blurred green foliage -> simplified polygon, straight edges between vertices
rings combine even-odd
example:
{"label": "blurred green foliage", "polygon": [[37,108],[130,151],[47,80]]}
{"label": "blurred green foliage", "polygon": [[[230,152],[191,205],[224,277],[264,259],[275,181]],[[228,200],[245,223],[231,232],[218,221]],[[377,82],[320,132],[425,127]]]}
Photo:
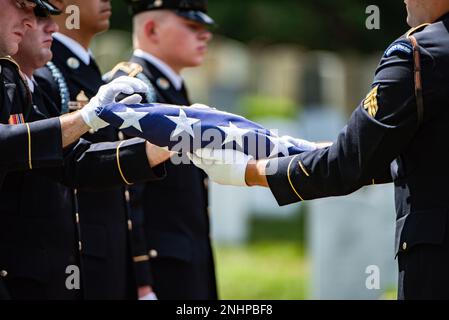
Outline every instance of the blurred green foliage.
{"label": "blurred green foliage", "polygon": [[280,241],[287,243],[294,244],[303,250],[307,247],[307,239],[306,235],[307,231],[307,218],[308,216],[306,206],[300,205],[302,206],[298,206],[298,210],[296,214],[286,218],[284,217],[278,218],[274,216],[262,218],[253,215],[250,219],[249,243],[256,243],[266,241],[274,241],[272,242]]}
{"label": "blurred green foliage", "polygon": [[294,101],[292,101],[286,98],[265,96],[257,95],[253,95],[249,96],[245,96],[240,103],[240,106],[242,111],[242,115],[249,119],[255,120],[260,119],[266,117],[273,117],[287,119],[292,119],[296,117],[299,110]]}
{"label": "blurred green foliage", "polygon": [[[363,52],[371,52],[385,47],[393,40],[408,29],[406,22],[406,11],[403,1],[381,0],[302,0],[209,0],[209,13],[218,23],[216,33],[247,43],[253,42],[270,44],[275,43],[290,43],[299,44],[310,49],[344,50],[353,49]],[[131,19],[128,13],[124,0],[112,0],[113,8],[112,27],[117,29],[131,30]],[[380,9],[381,30],[366,30],[365,23],[368,16],[365,12],[368,5],[377,5]]]}

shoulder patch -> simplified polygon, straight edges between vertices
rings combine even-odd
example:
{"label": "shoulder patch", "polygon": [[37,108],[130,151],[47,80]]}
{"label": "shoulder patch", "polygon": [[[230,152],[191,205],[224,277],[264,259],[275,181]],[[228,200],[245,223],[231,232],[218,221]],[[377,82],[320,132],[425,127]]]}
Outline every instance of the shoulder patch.
{"label": "shoulder patch", "polygon": [[405,40],[401,40],[395,42],[388,47],[384,54],[384,57],[389,57],[396,53],[403,53],[409,56],[413,54],[413,47],[411,43],[409,41]]}

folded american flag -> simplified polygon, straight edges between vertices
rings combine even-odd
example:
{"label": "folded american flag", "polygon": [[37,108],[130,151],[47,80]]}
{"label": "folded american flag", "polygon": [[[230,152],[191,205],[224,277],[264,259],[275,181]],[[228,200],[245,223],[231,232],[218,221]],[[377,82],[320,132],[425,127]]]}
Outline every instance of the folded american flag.
{"label": "folded american flag", "polygon": [[116,103],[99,108],[96,112],[100,118],[121,130],[127,135],[133,137],[140,137],[160,147],[167,147],[171,151],[187,153],[194,152],[199,149],[232,149],[240,151],[257,159],[261,159],[298,154],[313,149],[312,144],[306,144],[280,138],[273,132],[256,123],[237,115],[198,105],[186,107],[163,104],[148,104],[128,105]]}

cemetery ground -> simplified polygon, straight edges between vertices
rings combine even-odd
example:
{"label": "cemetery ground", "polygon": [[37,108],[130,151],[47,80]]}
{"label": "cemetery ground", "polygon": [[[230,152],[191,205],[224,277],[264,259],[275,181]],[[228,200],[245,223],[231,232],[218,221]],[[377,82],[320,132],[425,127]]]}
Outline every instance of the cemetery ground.
{"label": "cemetery ground", "polygon": [[[295,216],[288,218],[253,218],[250,224],[250,234],[247,244],[237,246],[215,245],[215,256],[217,277],[220,299],[225,300],[304,300],[311,299],[311,285],[312,266],[310,257],[307,251],[307,231],[305,227],[307,216],[306,212],[299,212]],[[391,288],[383,298],[387,300],[396,300],[396,288]]]}
{"label": "cemetery ground", "polygon": [[288,219],[264,218],[253,218],[250,224],[250,235],[246,245],[238,246],[216,246],[215,251],[216,267],[220,298],[225,300],[230,299],[279,300],[300,300],[309,298],[310,262],[305,250],[304,215],[299,214]]}

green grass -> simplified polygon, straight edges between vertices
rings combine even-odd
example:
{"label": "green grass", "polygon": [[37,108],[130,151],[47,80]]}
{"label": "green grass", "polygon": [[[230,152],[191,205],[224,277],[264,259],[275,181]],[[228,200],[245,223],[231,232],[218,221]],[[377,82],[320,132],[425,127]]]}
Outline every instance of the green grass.
{"label": "green grass", "polygon": [[304,228],[306,214],[299,212],[291,218],[253,218],[250,222],[249,238],[247,246],[217,246],[215,250],[217,277],[220,299],[226,300],[231,299],[240,300],[244,299],[265,300],[300,300],[309,298],[309,282],[311,271],[308,257],[304,250],[305,246]]}
{"label": "green grass", "polygon": [[[287,219],[283,218],[252,218],[250,225],[248,244],[240,246],[216,246],[215,251],[216,268],[220,299],[227,300],[301,300],[310,299],[310,281],[312,273],[309,257],[306,248],[306,222],[307,214],[303,211]],[[396,288],[390,288],[381,299],[385,300],[396,300]]]}
{"label": "green grass", "polygon": [[220,247],[216,248],[217,275],[218,281],[220,298],[226,300],[231,299],[242,300],[240,299],[269,300],[290,300],[307,299],[308,295],[309,278],[310,272],[309,262],[300,246],[286,242],[261,242],[247,246],[229,247]]}

